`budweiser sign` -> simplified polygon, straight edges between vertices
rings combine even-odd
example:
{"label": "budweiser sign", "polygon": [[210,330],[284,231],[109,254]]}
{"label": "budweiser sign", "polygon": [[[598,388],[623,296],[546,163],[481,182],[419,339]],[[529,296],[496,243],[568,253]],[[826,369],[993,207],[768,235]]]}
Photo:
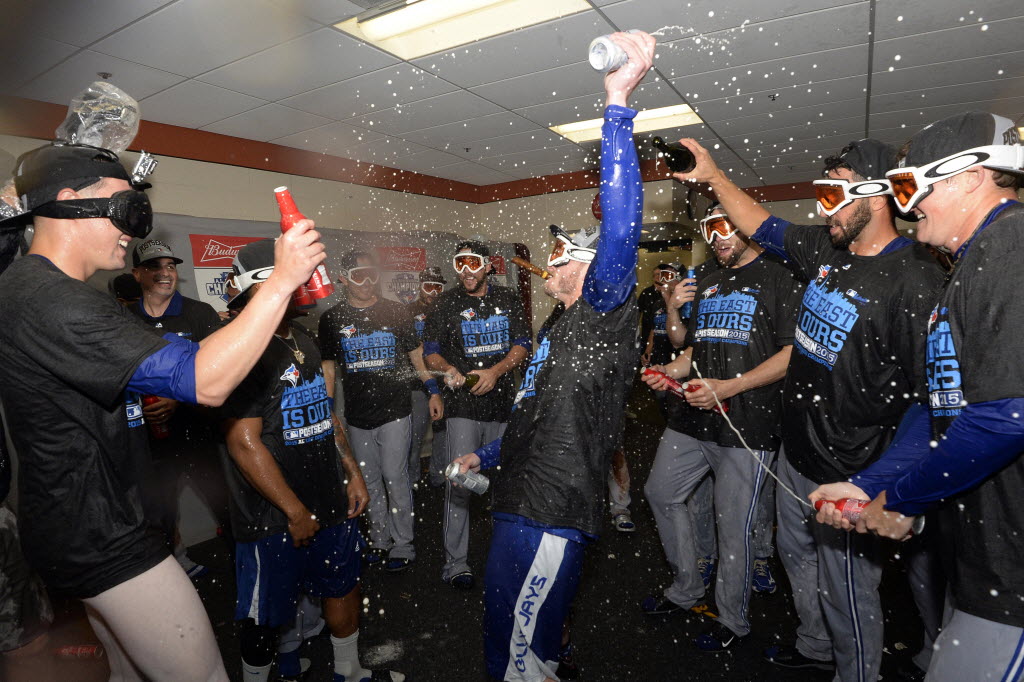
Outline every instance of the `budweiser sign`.
{"label": "budweiser sign", "polygon": [[376,247],[375,249],[381,268],[385,270],[419,272],[426,268],[426,249],[417,247]]}
{"label": "budweiser sign", "polygon": [[503,275],[507,274],[506,263],[504,257],[497,255],[490,255],[490,262],[493,268],[492,272],[496,275]]}
{"label": "budweiser sign", "polygon": [[254,241],[258,241],[261,237],[247,237],[189,234],[192,250],[194,267],[215,268],[230,268],[233,260],[243,246]]}

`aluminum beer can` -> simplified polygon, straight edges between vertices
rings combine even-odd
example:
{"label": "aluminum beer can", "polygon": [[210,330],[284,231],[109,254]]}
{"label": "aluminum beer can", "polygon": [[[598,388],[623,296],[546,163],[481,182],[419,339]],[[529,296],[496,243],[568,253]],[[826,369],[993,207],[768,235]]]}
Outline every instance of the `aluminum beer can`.
{"label": "aluminum beer can", "polygon": [[468,471],[464,473],[460,473],[460,464],[456,462],[452,462],[445,470],[445,477],[476,494],[483,494],[489,489],[489,479],[481,474],[472,471]]}
{"label": "aluminum beer can", "polygon": [[[609,35],[603,35],[593,40],[590,44],[588,52],[588,59],[591,67],[602,73],[606,73],[619,69],[628,62],[628,54],[612,40]],[[627,32],[632,33],[637,31],[633,29]]]}

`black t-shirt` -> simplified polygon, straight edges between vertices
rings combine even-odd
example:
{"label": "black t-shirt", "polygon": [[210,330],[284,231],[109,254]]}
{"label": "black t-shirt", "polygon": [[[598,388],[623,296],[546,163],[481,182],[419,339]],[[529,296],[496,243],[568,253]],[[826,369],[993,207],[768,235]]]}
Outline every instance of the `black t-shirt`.
{"label": "black t-shirt", "polygon": [[52,589],[80,598],[92,597],[153,567],[168,555],[165,538],[145,522],[139,488],[149,464],[147,436],[138,394],[126,394],[126,385],[142,361],[168,344],[143,325],[111,297],[63,273],[46,259],[29,255],[15,262],[0,278],[0,370],[5,378],[0,384],[0,394],[20,464],[19,503],[22,542],[27,558]]}
{"label": "black t-shirt", "polygon": [[411,414],[410,379],[416,376],[408,354],[420,345],[405,305],[385,299],[380,299],[368,308],[356,308],[343,301],[327,311],[319,320],[319,338],[323,359],[335,361],[343,383],[346,421],[350,426],[369,430]]}
{"label": "black t-shirt", "polygon": [[647,334],[642,339],[642,343],[646,345],[649,334],[653,331],[653,341],[650,359],[650,364],[661,365],[666,364],[672,360],[677,351],[669,339],[667,331],[667,305],[661,293],[656,290],[653,296],[644,297],[640,310],[642,320],[641,327]]}
{"label": "black t-shirt", "polygon": [[[698,282],[692,317],[688,320],[686,346],[693,346],[692,358],[705,378],[730,379],[750,371],[793,342],[796,309],[801,288],[788,269],[769,254],[764,254],[742,268],[716,268]],[[738,394],[729,399],[729,417],[751,447],[762,450],[778,450],[780,435],[779,428],[782,380]],[[693,408],[681,398],[669,397],[668,424],[670,428],[700,440],[713,442],[726,447],[743,447],[740,440],[721,416],[712,411]],[[696,371],[692,370],[688,379],[697,379]]]}
{"label": "black t-shirt", "polygon": [[[222,326],[222,321],[213,306],[183,296],[175,291],[164,314],[159,317],[149,316],[141,300],[127,308],[159,335],[171,333],[191,341],[200,342]],[[158,458],[181,453],[189,449],[213,447],[219,439],[219,434],[211,414],[198,406],[179,404],[167,425],[171,435],[164,439],[151,438],[150,446],[154,457]]]}
{"label": "black t-shirt", "polygon": [[[344,474],[335,442],[329,402],[318,347],[299,325],[291,325],[292,339],[274,337],[251,372],[233,393],[223,408],[224,416],[231,418],[262,418],[261,440],[273,457],[289,487],[324,527],[336,525],[346,519],[348,502],[344,484]],[[232,528],[236,541],[249,542],[287,531],[287,516],[248,483],[232,459],[225,466],[231,501]],[[296,346],[305,356],[300,364],[292,349]]]}
{"label": "black t-shirt", "polygon": [[645,344],[650,334],[652,327],[644,311],[664,300],[654,284],[652,284],[640,291],[637,298],[637,302],[640,312],[640,321],[641,329],[640,336],[641,344]]}
{"label": "black t-shirt", "polygon": [[784,245],[792,263],[809,280],[798,313],[792,354],[783,392],[783,441],[788,461],[803,475],[818,484],[845,480],[873,462],[888,445],[903,414],[912,402],[924,400],[924,334],[928,316],[944,276],[939,266],[924,246],[902,238],[878,256],[864,257],[833,246],[826,226],[787,226]]}
{"label": "black t-shirt", "polygon": [[581,297],[559,317],[540,341],[524,377],[501,446],[502,475],[494,489],[494,512],[517,514],[550,526],[573,528],[593,536],[599,535],[605,511],[605,493],[612,452],[620,440],[626,395],[633,382],[636,360],[638,312],[633,298],[612,312],[599,313]]}
{"label": "black t-shirt", "polygon": [[[487,369],[504,359],[517,339],[529,340],[531,333],[524,316],[522,300],[509,288],[488,284],[487,295],[480,297],[469,295],[462,286],[443,292],[436,303],[434,310],[427,320],[424,338],[425,343],[437,343],[442,357],[464,375],[475,369]],[[494,388],[484,395],[476,396],[463,387],[453,390],[443,389],[446,418],[464,418],[485,422],[507,422],[515,390],[512,372],[508,372],[499,378]]]}
{"label": "black t-shirt", "polygon": [[[926,368],[929,382],[931,420],[934,439],[939,441],[965,405],[1024,397],[1024,300],[1020,293],[1024,284],[1024,206],[1010,205],[974,238],[953,271],[931,315],[928,332]],[[1024,574],[1019,563],[1024,555],[1024,509],[1018,501],[1024,486],[1024,459],[1019,454],[1016,459],[981,485],[943,503],[939,510],[940,536],[949,551],[945,552],[956,608],[984,619],[1024,628]]]}
{"label": "black t-shirt", "polygon": [[[407,309],[412,321],[417,338],[422,342],[426,326],[426,321],[429,314],[433,309],[433,305],[424,303],[421,299],[420,298],[408,305]],[[428,392],[423,382],[417,376],[410,381],[410,389],[413,391],[420,391],[426,394]]]}

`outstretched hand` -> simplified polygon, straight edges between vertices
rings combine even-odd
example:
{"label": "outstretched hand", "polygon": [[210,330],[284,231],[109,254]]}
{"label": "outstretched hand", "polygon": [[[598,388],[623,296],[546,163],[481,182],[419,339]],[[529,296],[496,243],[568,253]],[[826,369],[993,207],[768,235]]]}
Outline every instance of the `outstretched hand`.
{"label": "outstretched hand", "polygon": [[710,183],[721,171],[708,151],[693,138],[681,138],[678,143],[691,151],[695,160],[695,166],[691,171],[683,173],[673,173],[672,177],[680,182],[691,181],[703,183]]}
{"label": "outstretched hand", "polygon": [[611,39],[628,54],[628,62],[620,68],[605,75],[604,83],[607,96],[607,105],[628,106],[628,98],[653,65],[656,39],[649,34],[637,31],[633,33],[616,32],[610,35]]}

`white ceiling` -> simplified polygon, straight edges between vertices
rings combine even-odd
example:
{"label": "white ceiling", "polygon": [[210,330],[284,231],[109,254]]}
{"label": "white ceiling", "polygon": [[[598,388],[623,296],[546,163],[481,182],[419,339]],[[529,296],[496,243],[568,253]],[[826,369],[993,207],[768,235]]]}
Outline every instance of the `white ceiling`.
{"label": "white ceiling", "polygon": [[[600,116],[602,80],[585,62],[590,39],[613,30],[670,26],[660,37],[656,65],[634,97],[635,106],[647,108],[690,102],[707,125],[660,132],[664,137],[696,136],[741,185],[749,186],[809,180],[817,174],[821,158],[865,134],[898,144],[925,123],[967,109],[984,109],[1016,119],[1024,109],[1024,3],[1019,0],[730,0],[591,0],[591,10],[407,62],[333,29],[333,24],[362,11],[355,3],[337,0],[0,0],[0,14],[13,29],[5,32],[6,67],[0,70],[0,92],[64,105],[102,72],[112,73],[111,81],[139,100],[144,119],[352,158],[474,184],[489,184],[595,167],[597,143],[577,145],[547,131],[549,125]],[[642,154],[650,158],[649,135],[639,136]]]}

